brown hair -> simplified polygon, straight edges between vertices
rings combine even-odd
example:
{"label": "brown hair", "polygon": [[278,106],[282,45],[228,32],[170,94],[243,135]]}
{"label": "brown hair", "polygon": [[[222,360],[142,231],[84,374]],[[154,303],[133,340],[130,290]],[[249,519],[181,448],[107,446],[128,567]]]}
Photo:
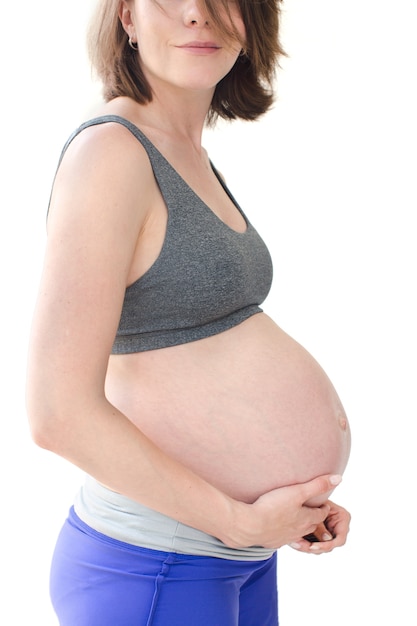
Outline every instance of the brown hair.
{"label": "brown hair", "polygon": [[[280,13],[281,0],[237,0],[246,31],[246,40],[241,42],[235,29],[223,22],[220,15],[219,6],[228,13],[228,0],[201,0],[204,4],[214,28],[229,40],[238,40],[243,49],[232,70],[217,84],[208,115],[208,123],[213,124],[218,117],[231,120],[238,118],[245,120],[255,120],[269,109],[274,100],[272,85],[280,56],[285,55],[279,39]],[[90,58],[94,69],[103,84],[103,95],[106,102],[118,96],[127,96],[142,104],[152,101],[152,91],[142,71],[138,54],[129,46],[128,37],[118,17],[120,0],[99,0],[89,31],[88,44]]]}

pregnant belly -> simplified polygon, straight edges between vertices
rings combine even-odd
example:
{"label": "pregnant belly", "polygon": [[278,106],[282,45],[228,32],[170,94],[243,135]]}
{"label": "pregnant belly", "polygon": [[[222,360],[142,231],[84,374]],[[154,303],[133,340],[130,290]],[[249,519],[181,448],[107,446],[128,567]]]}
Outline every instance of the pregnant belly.
{"label": "pregnant belly", "polygon": [[329,378],[311,355],[263,314],[257,314],[242,324],[220,335],[181,346],[140,354],[111,357],[106,390],[108,398],[163,450],[236,499],[251,502],[267,491],[281,486],[304,482],[324,473],[342,473],[347,463],[350,449],[350,435],[348,423],[342,404]]}

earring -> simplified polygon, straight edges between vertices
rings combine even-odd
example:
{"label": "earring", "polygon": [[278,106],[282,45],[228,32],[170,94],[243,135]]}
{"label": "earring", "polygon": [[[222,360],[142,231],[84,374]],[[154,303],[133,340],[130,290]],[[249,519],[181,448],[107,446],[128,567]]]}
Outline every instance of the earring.
{"label": "earring", "polygon": [[128,42],[129,45],[133,50],[138,51],[138,46],[137,42],[133,42],[131,37],[129,37]]}

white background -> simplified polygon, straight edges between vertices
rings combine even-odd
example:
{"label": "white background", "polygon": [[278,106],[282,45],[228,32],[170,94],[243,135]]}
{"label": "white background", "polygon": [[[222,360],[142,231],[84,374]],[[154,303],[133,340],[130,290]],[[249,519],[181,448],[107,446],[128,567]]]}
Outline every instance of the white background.
{"label": "white background", "polygon": [[[206,135],[205,146],[250,218],[269,244],[275,264],[275,283],[264,309],[287,331],[312,352],[333,380],[350,418],[354,440],[350,464],[334,498],[353,513],[352,529],[347,547],[329,555],[309,558],[284,547],[280,552],[281,626],[353,626],[384,625],[416,626],[416,464],[415,457],[417,313],[416,296],[416,110],[416,48],[414,6],[412,0],[351,0],[286,0],[284,15],[284,43],[289,54],[278,76],[278,101],[273,111],[257,123],[225,125]],[[67,3],[22,1],[3,5],[0,29],[2,95],[1,100],[1,219],[0,238],[2,359],[1,364],[1,568],[3,575],[0,624],[57,626],[48,598],[48,569],[55,538],[81,479],[80,472],[54,455],[36,448],[30,439],[24,409],[24,383],[27,339],[45,240],[45,214],[51,182],[61,147],[72,130],[90,114],[99,92],[92,83],[83,40],[93,0],[72,0]]]}

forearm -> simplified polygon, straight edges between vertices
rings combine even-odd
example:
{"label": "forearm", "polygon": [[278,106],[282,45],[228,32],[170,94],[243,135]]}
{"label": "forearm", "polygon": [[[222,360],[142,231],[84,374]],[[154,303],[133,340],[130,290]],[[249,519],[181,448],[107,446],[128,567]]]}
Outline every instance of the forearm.
{"label": "forearm", "polygon": [[55,418],[49,425],[40,429],[42,435],[34,437],[38,444],[65,458],[111,489],[177,520],[217,537],[229,545],[233,545],[233,531],[236,508],[241,509],[241,503],[237,503],[188,469],[165,454],[121,413],[104,399],[89,406],[73,407],[71,418],[65,417]]}
{"label": "forearm", "polygon": [[[312,507],[304,505],[312,498],[326,493],[338,483],[339,477],[322,476],[304,484],[280,488],[265,494],[251,505],[234,500],[164,453],[101,395],[80,402],[81,394],[65,394],[67,402],[60,395],[60,403],[55,400],[52,404],[60,407],[60,412],[44,409],[38,416],[33,408],[42,405],[41,400],[32,400],[32,414],[30,418],[35,442],[65,458],[109,488],[179,521],[216,537],[232,548],[247,547],[253,545],[274,548],[293,542],[311,532],[328,516],[330,506]],[[78,398],[78,402],[71,403],[69,398]]]}

